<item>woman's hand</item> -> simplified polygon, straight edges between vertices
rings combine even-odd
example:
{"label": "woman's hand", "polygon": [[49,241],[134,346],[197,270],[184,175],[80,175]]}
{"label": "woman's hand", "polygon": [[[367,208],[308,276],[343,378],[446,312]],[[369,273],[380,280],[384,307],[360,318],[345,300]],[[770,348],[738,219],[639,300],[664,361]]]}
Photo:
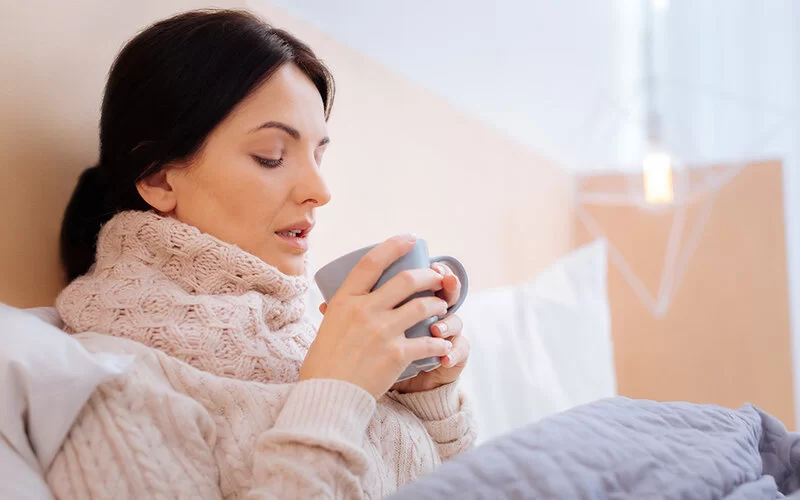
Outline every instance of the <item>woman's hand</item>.
{"label": "woman's hand", "polygon": [[[446,339],[451,343],[452,347],[449,353],[441,358],[441,366],[429,372],[422,372],[413,378],[394,384],[392,389],[402,393],[417,392],[431,390],[455,381],[466,365],[470,351],[470,345],[466,338],[462,336],[463,323],[459,317],[453,314],[431,326],[431,333],[433,337]],[[435,263],[430,267],[440,275],[442,284],[436,295],[447,302],[448,307],[456,303],[460,296],[461,290],[461,284],[457,277],[450,268],[443,264]],[[319,310],[325,315],[328,304],[322,303]]]}
{"label": "woman's hand", "polygon": [[386,392],[409,364],[415,360],[433,356],[444,357],[450,353],[453,344],[440,335],[410,339],[405,338],[405,330],[429,317],[444,315],[448,306],[446,301],[438,297],[419,297],[396,309],[395,307],[412,295],[425,290],[440,291],[443,285],[442,275],[431,269],[416,269],[401,272],[375,291],[370,292],[385,270],[414,247],[416,240],[413,236],[398,236],[379,244],[363,257],[350,273],[329,304],[319,307],[325,317],[300,369],[299,380],[322,378],[343,380],[360,386],[377,399]]}
{"label": "woman's hand", "polygon": [[[418,392],[435,389],[440,386],[448,384],[456,380],[466,365],[470,351],[470,344],[462,334],[463,324],[460,318],[453,314],[431,326],[431,333],[435,337],[448,339],[452,344],[452,348],[449,354],[441,358],[441,366],[429,372],[422,372],[410,379],[394,384],[392,389],[402,393]],[[431,267],[443,276],[442,283],[442,289],[436,293],[451,306],[458,300],[461,292],[461,284],[457,277],[450,268],[443,264],[435,263]]]}

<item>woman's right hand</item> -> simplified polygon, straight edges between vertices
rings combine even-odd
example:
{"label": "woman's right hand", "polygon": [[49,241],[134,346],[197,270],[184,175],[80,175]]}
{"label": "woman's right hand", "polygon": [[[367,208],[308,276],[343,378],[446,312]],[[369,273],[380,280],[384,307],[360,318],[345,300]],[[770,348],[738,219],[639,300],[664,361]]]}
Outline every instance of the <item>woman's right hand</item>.
{"label": "woman's right hand", "polygon": [[430,316],[445,315],[448,303],[435,296],[415,298],[397,309],[394,308],[413,294],[426,290],[437,291],[441,289],[443,276],[430,268],[416,269],[401,272],[375,291],[371,291],[383,272],[393,263],[412,249],[417,241],[415,237],[407,235],[391,238],[370,250],[353,269],[326,308],[323,321],[300,370],[299,381],[318,378],[343,380],[360,386],[377,399],[387,391],[411,362],[428,357],[440,357],[448,354],[452,344],[447,340],[430,336],[407,340],[404,331]]}

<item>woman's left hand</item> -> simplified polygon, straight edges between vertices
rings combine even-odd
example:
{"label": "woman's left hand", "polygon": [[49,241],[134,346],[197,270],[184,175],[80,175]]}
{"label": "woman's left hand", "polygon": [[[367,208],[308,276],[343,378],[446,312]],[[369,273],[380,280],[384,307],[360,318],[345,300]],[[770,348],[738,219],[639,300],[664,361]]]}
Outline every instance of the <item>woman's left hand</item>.
{"label": "woman's left hand", "polygon": [[[431,327],[431,334],[436,337],[444,338],[452,342],[452,348],[449,354],[441,358],[441,366],[429,372],[421,372],[413,378],[394,384],[392,389],[401,393],[410,393],[431,390],[443,385],[456,381],[467,362],[470,350],[469,342],[462,334],[463,324],[460,318],[455,314],[451,314],[444,319],[435,323]],[[438,272],[443,275],[442,289],[436,294],[451,306],[455,304],[461,294],[461,284],[457,277],[450,268],[443,264],[435,263],[431,267]]]}

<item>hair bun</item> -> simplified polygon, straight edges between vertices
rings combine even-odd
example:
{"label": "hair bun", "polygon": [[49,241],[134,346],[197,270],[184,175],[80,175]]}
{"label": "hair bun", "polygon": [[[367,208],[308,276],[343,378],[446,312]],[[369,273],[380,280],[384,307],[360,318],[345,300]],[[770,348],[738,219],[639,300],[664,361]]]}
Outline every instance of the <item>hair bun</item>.
{"label": "hair bun", "polygon": [[87,169],[82,173],[67,206],[62,225],[60,246],[61,256],[65,266],[67,281],[71,281],[86,272],[94,262],[97,238],[101,227],[112,217],[113,213],[107,201],[110,197],[108,177],[104,169],[99,165]]}
{"label": "hair bun", "polygon": [[84,183],[91,187],[105,190],[109,187],[108,176],[104,168],[100,164],[86,169],[81,175],[78,182],[78,186]]}

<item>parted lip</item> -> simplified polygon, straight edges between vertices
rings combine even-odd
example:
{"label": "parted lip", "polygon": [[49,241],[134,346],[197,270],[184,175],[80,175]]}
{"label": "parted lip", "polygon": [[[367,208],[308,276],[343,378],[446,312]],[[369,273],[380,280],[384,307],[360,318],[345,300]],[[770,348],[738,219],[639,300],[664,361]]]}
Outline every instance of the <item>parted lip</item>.
{"label": "parted lip", "polygon": [[299,237],[303,237],[307,235],[312,230],[314,226],[314,222],[306,219],[303,219],[285,227],[274,232],[278,233],[292,231],[300,231]]}

